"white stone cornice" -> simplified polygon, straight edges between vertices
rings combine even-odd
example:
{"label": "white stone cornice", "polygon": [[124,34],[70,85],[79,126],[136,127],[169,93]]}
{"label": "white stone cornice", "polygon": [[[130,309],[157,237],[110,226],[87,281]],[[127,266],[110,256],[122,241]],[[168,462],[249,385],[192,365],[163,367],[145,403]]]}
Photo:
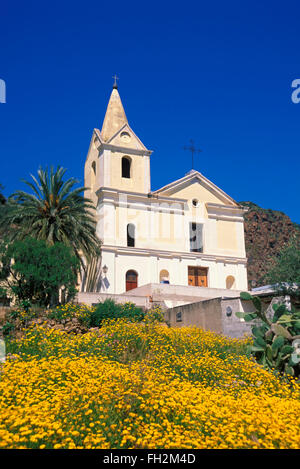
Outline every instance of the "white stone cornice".
{"label": "white stone cornice", "polygon": [[108,149],[112,150],[110,151],[121,152],[127,154],[134,154],[144,156],[149,156],[151,155],[153,151],[149,150],[140,149],[118,146],[120,145],[116,145],[105,143],[103,144],[103,148]]}
{"label": "white stone cornice", "polygon": [[192,259],[200,259],[204,261],[216,262],[236,264],[247,264],[247,259],[242,257],[228,256],[216,255],[212,255],[204,253],[186,252],[171,251],[146,248],[108,245],[107,244],[101,246],[102,251],[109,252],[113,252],[118,255],[123,254],[123,255],[144,256],[146,257],[151,256],[156,256],[162,258]]}
{"label": "white stone cornice", "polygon": [[225,205],[213,203],[205,203],[206,207],[208,216],[208,218],[213,219],[228,221],[243,221],[243,216],[246,211],[244,207],[239,206]]}
{"label": "white stone cornice", "polygon": [[107,187],[102,187],[96,191],[97,196],[102,194],[100,193],[107,194],[109,193],[114,194],[126,194],[129,198],[130,196],[135,197],[143,198],[146,200],[159,201],[163,201],[172,203],[175,202],[186,203],[188,199],[177,198],[165,196],[157,195],[150,192],[149,194],[128,191]]}
{"label": "white stone cornice", "polygon": [[[100,130],[95,128],[93,132],[93,136],[92,141],[97,147],[97,151],[98,150],[100,154],[102,150],[110,150],[114,152],[121,152],[127,154],[129,153],[144,156],[149,156],[154,152],[151,150],[149,150],[144,147],[145,148],[139,149],[135,148],[131,148],[127,146],[122,146],[109,143],[108,142],[104,142],[102,138],[101,139],[101,134]],[[116,133],[116,135],[118,134],[121,129]],[[138,137],[134,134],[137,139]]]}
{"label": "white stone cornice", "polygon": [[98,205],[108,203],[113,204],[116,206],[128,208],[129,205],[134,208],[144,210],[159,211],[163,213],[170,213],[183,214],[186,208],[186,199],[172,198],[164,196],[159,196],[155,195],[154,198],[151,193],[147,194],[119,190],[105,187],[101,187],[96,193],[98,197]]}
{"label": "white stone cornice", "polygon": [[113,152],[120,152],[126,154],[133,154],[143,156],[149,156],[154,152],[150,150],[139,149],[120,146],[102,142],[99,139],[99,145],[97,148],[100,154],[102,150],[110,150]]}

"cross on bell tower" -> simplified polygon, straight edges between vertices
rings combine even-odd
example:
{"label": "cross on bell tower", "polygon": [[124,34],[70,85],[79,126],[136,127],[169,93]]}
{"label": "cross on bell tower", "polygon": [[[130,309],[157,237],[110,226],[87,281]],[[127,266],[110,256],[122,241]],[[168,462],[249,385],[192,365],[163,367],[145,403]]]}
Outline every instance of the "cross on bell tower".
{"label": "cross on bell tower", "polygon": [[114,80],[113,88],[116,89],[118,88],[117,84],[117,80],[119,80],[119,79],[116,74],[112,77]]}

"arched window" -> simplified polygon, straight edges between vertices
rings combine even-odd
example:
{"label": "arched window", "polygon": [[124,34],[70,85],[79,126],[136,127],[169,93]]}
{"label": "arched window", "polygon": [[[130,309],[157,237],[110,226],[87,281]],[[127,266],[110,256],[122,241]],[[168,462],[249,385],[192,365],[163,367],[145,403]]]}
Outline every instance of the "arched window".
{"label": "arched window", "polygon": [[235,288],[235,278],[231,275],[226,278],[226,289],[231,289]]}
{"label": "arched window", "polygon": [[123,157],[122,158],[122,177],[125,178],[130,178],[131,176],[131,158],[125,156]]}
{"label": "arched window", "polygon": [[91,166],[91,188],[93,189],[95,185],[96,179],[96,162],[94,161]]}
{"label": "arched window", "polygon": [[127,246],[131,247],[135,247],[135,225],[130,223],[130,224],[127,225]]}
{"label": "arched window", "polygon": [[126,274],[126,291],[136,288],[137,288],[138,284],[138,273],[133,270],[128,270]]}
{"label": "arched window", "polygon": [[169,281],[169,272],[166,270],[161,270],[160,273],[160,283],[164,283],[167,284],[171,283]]}

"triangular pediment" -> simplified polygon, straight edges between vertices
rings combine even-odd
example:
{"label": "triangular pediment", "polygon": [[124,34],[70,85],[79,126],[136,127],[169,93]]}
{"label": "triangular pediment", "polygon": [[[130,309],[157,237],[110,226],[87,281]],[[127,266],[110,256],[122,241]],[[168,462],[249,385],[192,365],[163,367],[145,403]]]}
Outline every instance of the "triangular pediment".
{"label": "triangular pediment", "polygon": [[124,147],[130,149],[147,150],[147,149],[131,128],[127,122],[113,135],[111,137],[106,143],[112,145],[124,148]]}
{"label": "triangular pediment", "polygon": [[226,205],[238,206],[237,202],[199,172],[195,170],[191,170],[186,176],[167,185],[153,192],[154,194],[158,194],[170,197],[177,197],[189,200],[194,198],[203,202],[210,203],[214,203]]}

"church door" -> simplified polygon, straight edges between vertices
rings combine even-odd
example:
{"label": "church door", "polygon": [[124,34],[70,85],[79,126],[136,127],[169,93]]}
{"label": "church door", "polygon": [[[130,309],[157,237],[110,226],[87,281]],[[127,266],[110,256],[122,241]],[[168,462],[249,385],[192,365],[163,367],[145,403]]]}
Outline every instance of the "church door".
{"label": "church door", "polygon": [[138,275],[135,271],[131,270],[128,270],[126,274],[126,291],[128,291],[132,289],[137,288],[138,284]]}
{"label": "church door", "polygon": [[195,267],[189,266],[188,269],[188,285],[195,286],[207,287],[207,268],[199,267]]}

